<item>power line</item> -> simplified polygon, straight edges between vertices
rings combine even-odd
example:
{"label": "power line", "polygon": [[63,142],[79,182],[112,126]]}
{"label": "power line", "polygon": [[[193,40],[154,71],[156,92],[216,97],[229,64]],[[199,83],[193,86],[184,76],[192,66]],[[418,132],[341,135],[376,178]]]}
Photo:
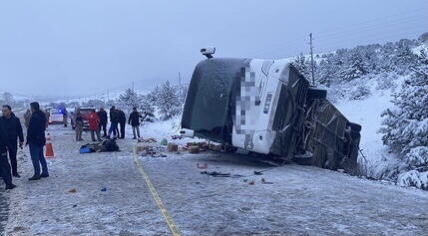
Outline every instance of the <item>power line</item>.
{"label": "power line", "polygon": [[[345,38],[354,37],[358,34],[359,37],[363,33],[369,33],[383,31],[387,29],[392,30],[397,28],[396,25],[409,25],[408,29],[419,29],[414,23],[421,23],[421,16],[416,13],[425,12],[425,9],[417,9],[415,10],[401,12],[368,19],[360,22],[336,28],[329,30],[325,30],[321,32],[317,32],[317,41],[319,45],[325,45],[324,42],[330,42],[333,40],[343,40]],[[278,48],[284,47],[291,48],[299,47],[304,48],[302,42],[306,41],[300,36],[291,38],[287,38],[287,40],[282,40]],[[282,49],[273,49],[269,50],[259,50],[252,53],[253,55],[262,54],[269,54],[280,51]],[[404,35],[400,32],[393,32],[397,35]],[[277,35],[270,35],[274,38],[277,38]],[[377,40],[380,37],[376,37]],[[378,36],[379,34],[373,35]]]}

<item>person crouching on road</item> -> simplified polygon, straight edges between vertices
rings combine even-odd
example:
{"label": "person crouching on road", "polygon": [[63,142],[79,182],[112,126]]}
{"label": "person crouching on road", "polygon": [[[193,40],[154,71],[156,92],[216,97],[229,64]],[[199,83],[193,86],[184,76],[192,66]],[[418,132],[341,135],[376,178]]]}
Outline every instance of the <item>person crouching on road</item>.
{"label": "person crouching on road", "polygon": [[76,141],[83,141],[82,137],[83,129],[83,119],[81,115],[80,109],[78,108],[75,114],[75,125]]}
{"label": "person crouching on road", "polygon": [[2,126],[3,124],[3,129],[6,133],[6,143],[12,168],[12,176],[19,178],[20,176],[17,170],[17,151],[18,147],[17,142],[19,136],[19,146],[22,150],[24,139],[23,132],[20,120],[14,115],[13,115],[11,107],[8,105],[3,105],[2,110],[3,116],[0,118],[3,119]]}
{"label": "person crouching on road", "polygon": [[88,117],[89,127],[90,132],[91,130],[91,137],[93,142],[95,142],[95,134],[96,132],[97,140],[100,141],[101,141],[100,134],[99,126],[100,120],[98,116],[95,111],[96,110],[92,110]]}
{"label": "person crouching on road", "polygon": [[[38,102],[32,102],[30,104],[32,115],[30,119],[29,126],[27,133],[27,144],[29,145],[30,153],[34,169],[34,175],[28,180],[37,180],[43,177],[49,177],[49,174],[46,160],[43,153],[43,147],[46,143],[45,133],[46,125],[46,117],[44,113],[40,110],[40,106]],[[40,164],[42,167],[42,173],[40,173]]]}

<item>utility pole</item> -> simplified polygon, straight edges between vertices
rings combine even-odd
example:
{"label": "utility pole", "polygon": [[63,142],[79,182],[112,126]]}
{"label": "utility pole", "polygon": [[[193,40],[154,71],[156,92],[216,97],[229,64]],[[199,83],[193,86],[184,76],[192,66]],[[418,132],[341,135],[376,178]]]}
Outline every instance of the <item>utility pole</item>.
{"label": "utility pole", "polygon": [[132,81],[132,92],[134,92],[134,81]]}
{"label": "utility pole", "polygon": [[309,34],[310,38],[310,46],[311,62],[311,66],[312,82],[313,86],[315,86],[314,71],[314,67],[313,52],[312,37],[312,33]]}
{"label": "utility pole", "polygon": [[179,84],[181,87],[181,73],[179,72],[178,76],[179,74]]}

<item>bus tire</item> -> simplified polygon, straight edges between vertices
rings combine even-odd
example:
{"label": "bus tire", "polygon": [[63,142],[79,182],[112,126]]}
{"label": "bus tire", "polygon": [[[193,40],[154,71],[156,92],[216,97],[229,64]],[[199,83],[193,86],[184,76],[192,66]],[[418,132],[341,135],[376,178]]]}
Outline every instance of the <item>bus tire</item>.
{"label": "bus tire", "polygon": [[359,132],[361,131],[362,127],[361,125],[355,123],[349,122],[348,122],[347,126],[348,126],[350,127],[352,131]]}
{"label": "bus tire", "polygon": [[315,88],[311,88],[311,86],[308,90],[307,95],[308,99],[325,99],[327,95],[327,91],[323,89]]}

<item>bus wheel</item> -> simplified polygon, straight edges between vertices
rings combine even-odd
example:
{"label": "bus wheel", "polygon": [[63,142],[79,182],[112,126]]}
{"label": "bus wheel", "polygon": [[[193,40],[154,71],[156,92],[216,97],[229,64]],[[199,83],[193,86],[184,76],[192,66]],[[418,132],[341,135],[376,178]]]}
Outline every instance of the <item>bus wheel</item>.
{"label": "bus wheel", "polygon": [[322,99],[326,98],[327,94],[327,91],[323,89],[315,88],[311,88],[311,86],[308,90],[307,95],[308,99]]}
{"label": "bus wheel", "polygon": [[348,122],[347,126],[348,126],[350,127],[352,131],[356,132],[360,132],[362,128],[361,125],[355,123],[349,122]]}
{"label": "bus wheel", "polygon": [[293,156],[292,161],[298,164],[303,165],[310,165],[312,164],[313,154],[310,152],[307,151],[303,154],[297,154]]}

